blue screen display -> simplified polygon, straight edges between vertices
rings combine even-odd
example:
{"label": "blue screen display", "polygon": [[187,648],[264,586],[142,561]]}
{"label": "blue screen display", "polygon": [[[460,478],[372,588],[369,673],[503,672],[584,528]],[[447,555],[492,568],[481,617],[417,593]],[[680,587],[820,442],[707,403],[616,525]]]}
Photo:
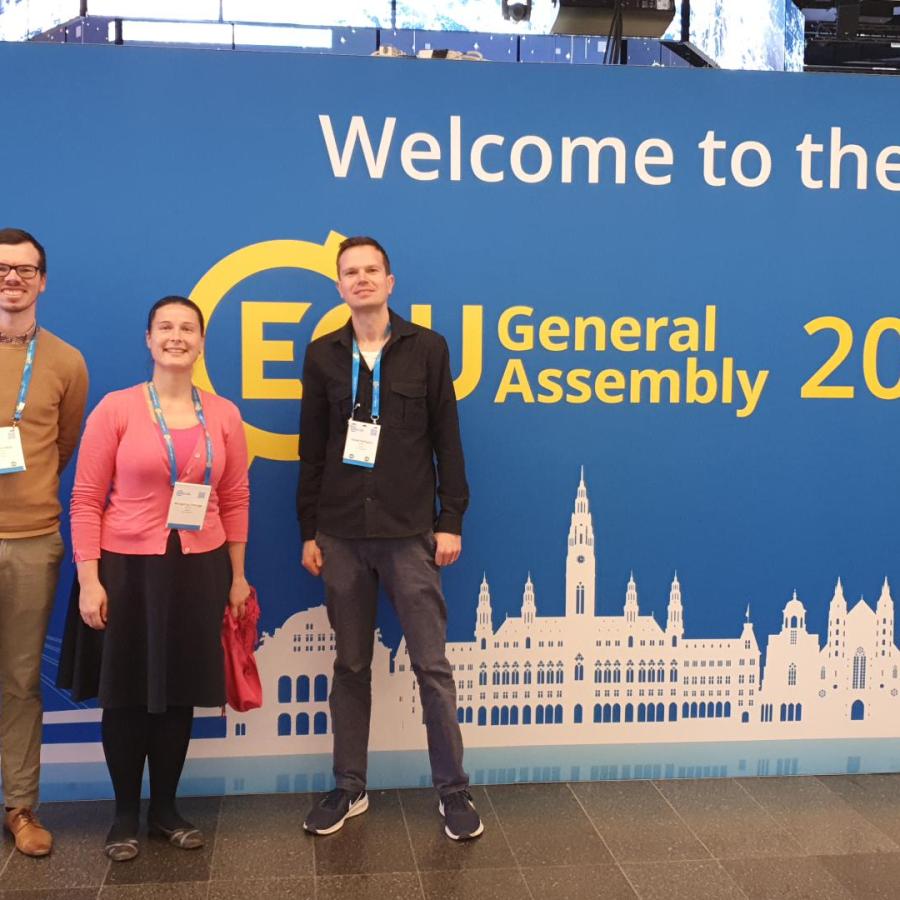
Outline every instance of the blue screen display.
{"label": "blue screen display", "polygon": [[514,22],[503,17],[501,0],[447,0],[441,3],[435,3],[431,0],[396,0],[396,27],[400,29],[411,29],[548,34],[556,18],[558,9],[550,0],[534,0],[529,22]]}
{"label": "blue screen display", "polygon": [[730,69],[783,71],[784,66],[785,40],[785,7],[782,0],[749,3],[744,0],[690,0],[689,40],[702,54],[719,67]]}

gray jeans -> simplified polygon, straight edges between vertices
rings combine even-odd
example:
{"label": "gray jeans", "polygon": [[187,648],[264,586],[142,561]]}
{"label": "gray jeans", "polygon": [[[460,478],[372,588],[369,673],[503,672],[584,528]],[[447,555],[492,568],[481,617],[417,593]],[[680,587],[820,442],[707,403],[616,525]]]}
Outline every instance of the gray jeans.
{"label": "gray jeans", "polygon": [[469,780],[462,766],[463,744],[457,719],[455,683],[445,652],[447,610],[441,589],[439,569],[434,561],[435,545],[432,533],[400,539],[343,539],[319,533],[316,538],[324,556],[323,576],[329,620],[335,633],[336,655],[330,703],[334,736],[333,764],[337,788],[358,791],[366,788],[367,752],[371,707],[371,670],[379,584],[385,589],[402,627],[412,667],[417,679],[423,708],[434,787],[442,796],[467,788]]}

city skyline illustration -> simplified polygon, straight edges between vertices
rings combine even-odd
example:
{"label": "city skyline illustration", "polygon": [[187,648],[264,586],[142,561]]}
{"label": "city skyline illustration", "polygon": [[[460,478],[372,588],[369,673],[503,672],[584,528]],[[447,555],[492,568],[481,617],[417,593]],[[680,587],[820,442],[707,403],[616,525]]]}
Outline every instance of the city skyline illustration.
{"label": "city skyline illustration", "polygon": [[[597,614],[597,549],[587,484],[582,466],[566,532],[564,602],[560,615],[542,615],[540,596],[530,573],[526,576],[518,612],[496,623],[487,571],[479,584],[472,639],[447,642],[447,654],[456,682],[459,719],[467,747],[503,747],[889,737],[900,734],[898,652],[894,642],[894,608],[887,577],[874,608],[863,599],[848,605],[840,578],[834,588],[824,640],[807,629],[807,610],[795,591],[782,612],[780,628],[766,638],[765,665],[748,606],[734,609],[734,629],[730,636],[691,636],[681,580],[674,572],[663,625],[641,608],[637,577],[630,573],[619,613]],[[280,627],[263,634],[256,654],[264,691],[264,707],[244,714],[227,709],[223,730],[192,745],[191,756],[250,756],[319,754],[331,751],[329,698],[335,643],[323,604],[291,614]],[[373,709],[370,742],[372,751],[425,749],[426,743],[417,687],[403,637],[394,650],[377,633],[373,657]],[[100,718],[96,708],[45,712],[45,723],[74,726]],[[96,756],[76,739],[58,741],[46,755],[56,762]],[[558,596],[546,605],[559,609]]]}
{"label": "city skyline illustration", "polygon": [[[597,550],[586,477],[581,469],[567,534],[563,614],[541,616],[539,595],[530,574],[526,576],[518,615],[509,614],[495,627],[488,572],[480,581],[472,640],[448,641],[447,654],[456,678],[458,714],[467,747],[741,740],[767,740],[892,736],[898,733],[898,652],[894,642],[894,608],[887,577],[874,608],[863,599],[848,605],[840,578],[835,583],[824,641],[807,629],[807,609],[795,591],[783,608],[780,629],[766,637],[765,665],[748,606],[736,610],[732,636],[688,636],[682,584],[676,571],[671,582],[664,625],[641,609],[637,579],[631,572],[619,614],[596,614]],[[238,753],[326,752],[330,745],[330,715],[327,702],[333,658],[333,637],[323,605],[292,614],[279,629],[264,637],[257,655],[267,699],[264,709],[241,715],[230,712],[225,742]],[[403,638],[393,653],[378,634],[373,661],[373,709],[371,740],[372,750],[422,749],[426,744],[417,689]]]}

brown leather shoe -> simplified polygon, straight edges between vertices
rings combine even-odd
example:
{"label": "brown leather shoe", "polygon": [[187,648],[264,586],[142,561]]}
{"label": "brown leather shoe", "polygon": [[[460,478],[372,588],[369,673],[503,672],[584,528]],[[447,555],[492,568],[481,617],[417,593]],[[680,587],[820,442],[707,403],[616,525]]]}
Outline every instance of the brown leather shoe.
{"label": "brown leather shoe", "polygon": [[50,853],[53,841],[51,833],[41,825],[31,809],[23,807],[18,807],[7,812],[4,821],[4,827],[14,836],[16,849],[26,855],[36,857],[44,856]]}

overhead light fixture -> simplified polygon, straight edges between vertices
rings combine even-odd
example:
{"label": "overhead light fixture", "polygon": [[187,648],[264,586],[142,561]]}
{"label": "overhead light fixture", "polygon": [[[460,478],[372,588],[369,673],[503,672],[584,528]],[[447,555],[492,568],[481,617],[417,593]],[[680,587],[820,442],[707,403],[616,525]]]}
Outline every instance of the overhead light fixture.
{"label": "overhead light fixture", "polygon": [[502,6],[501,6],[503,18],[515,22],[520,22],[529,21],[531,17],[532,7],[532,0],[525,0],[525,2],[509,2],[509,0],[502,0]]}
{"label": "overhead light fixture", "polygon": [[626,37],[660,38],[667,30],[671,24],[676,12],[675,0],[553,0],[560,10],[550,31],[555,34],[598,35],[609,33],[618,7],[621,11],[622,34]]}

